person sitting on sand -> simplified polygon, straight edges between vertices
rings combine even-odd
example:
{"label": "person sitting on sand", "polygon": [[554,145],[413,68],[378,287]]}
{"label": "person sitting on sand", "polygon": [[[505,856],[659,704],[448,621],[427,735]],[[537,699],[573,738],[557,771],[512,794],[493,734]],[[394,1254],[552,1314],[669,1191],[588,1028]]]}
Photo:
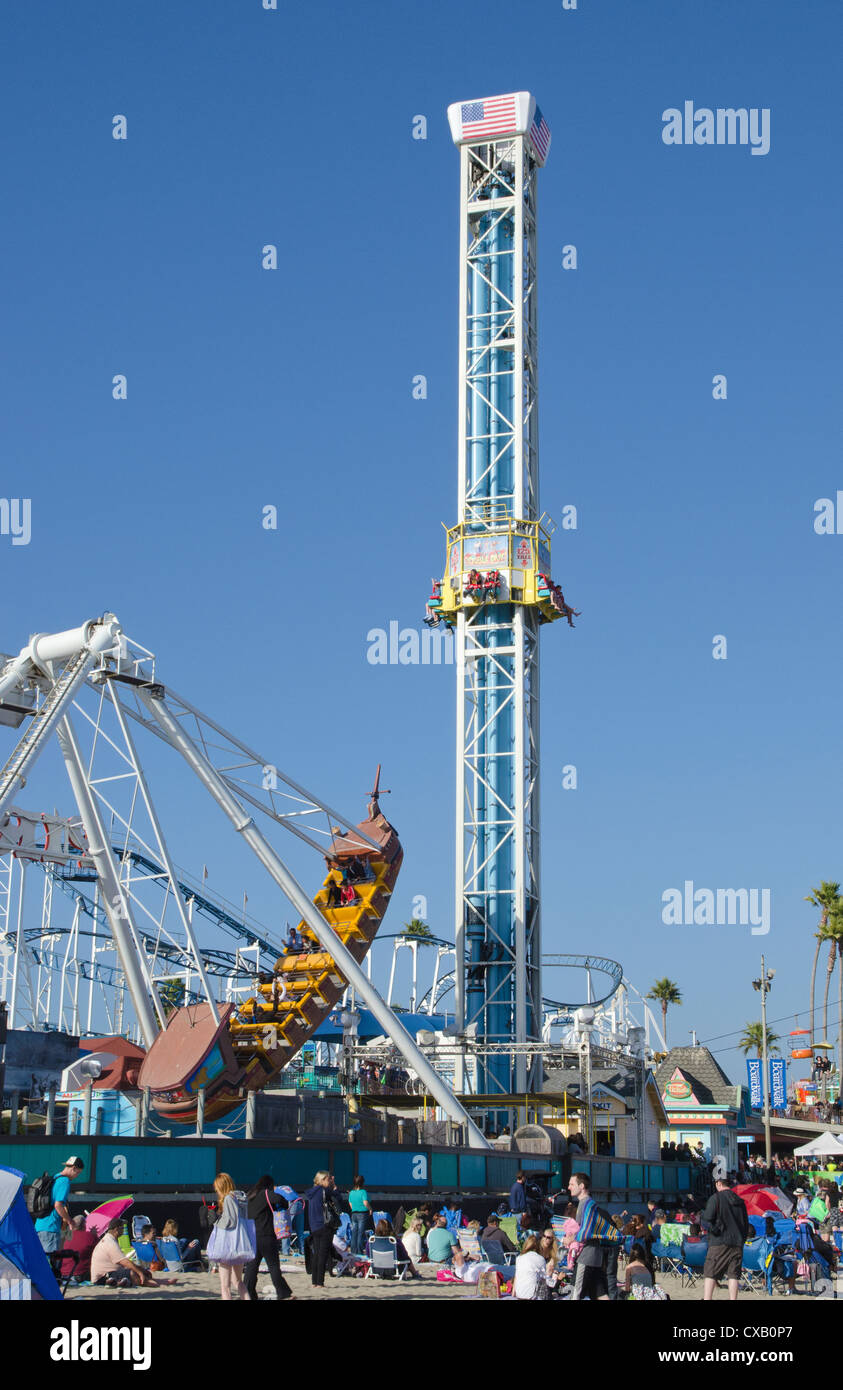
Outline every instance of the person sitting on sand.
{"label": "person sitting on sand", "polygon": [[373,1238],[393,1237],[396,1241],[395,1250],[396,1258],[399,1263],[406,1262],[411,1278],[418,1278],[422,1277],[416,1268],[402,1239],[394,1235],[393,1228],[387,1220],[381,1218],[374,1227]]}
{"label": "person sitting on sand", "polygon": [[165,1221],[162,1231],[161,1239],[174,1241],[178,1247],[180,1259],[186,1268],[190,1265],[197,1265],[201,1270],[201,1254],[199,1241],[195,1239],[190,1241],[185,1238],[179,1237],[178,1224],[174,1219],[170,1218]]}
{"label": "person sitting on sand", "polygon": [[429,1263],[444,1265],[450,1264],[452,1256],[459,1243],[457,1237],[452,1230],[448,1229],[446,1218],[440,1214],[428,1233],[427,1240],[427,1254]]}
{"label": "person sitting on sand", "polygon": [[646,1251],[643,1245],[635,1242],[631,1247],[625,1273],[624,1286],[624,1291],[628,1294],[633,1284],[641,1284],[651,1288],[655,1285],[652,1271],[648,1264]]}
{"label": "person sitting on sand", "polygon": [[79,1258],[75,1261],[61,1260],[60,1272],[62,1279],[70,1275],[79,1282],[90,1280],[91,1264],[91,1257],[99,1239],[97,1231],[85,1229],[85,1219],[82,1215],[71,1218],[71,1234],[62,1248],[64,1251],[75,1252]]}
{"label": "person sitting on sand", "polygon": [[403,1234],[403,1242],[409,1258],[416,1265],[420,1264],[424,1258],[422,1235],[423,1224],[420,1216],[415,1216],[411,1220],[407,1229]]}
{"label": "person sitting on sand", "polygon": [[118,1242],[123,1228],[122,1220],[115,1218],[109,1223],[105,1233],[94,1249],[91,1258],[91,1282],[96,1285],[109,1285],[113,1287],[132,1286],[156,1287],[160,1285],[176,1285],[177,1279],[155,1280],[147,1269],[139,1266],[125,1255]]}
{"label": "person sitting on sand", "polygon": [[502,1253],[518,1254],[518,1248],[502,1228],[500,1224],[500,1217],[494,1213],[489,1216],[487,1224],[480,1234],[480,1239],[484,1247],[494,1243],[500,1246]]}
{"label": "person sitting on sand", "polygon": [[489,1270],[501,1275],[504,1280],[511,1280],[513,1276],[513,1268],[502,1263],[498,1264],[484,1260],[470,1260],[461,1249],[457,1248],[453,1253],[453,1262],[451,1268],[451,1272],[456,1279],[468,1284],[478,1284],[482,1275]]}

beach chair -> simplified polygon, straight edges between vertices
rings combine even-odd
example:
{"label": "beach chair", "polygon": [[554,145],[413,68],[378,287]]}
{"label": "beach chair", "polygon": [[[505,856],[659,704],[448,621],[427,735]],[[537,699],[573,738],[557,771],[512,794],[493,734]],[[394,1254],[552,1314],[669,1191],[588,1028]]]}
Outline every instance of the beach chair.
{"label": "beach chair", "polygon": [[482,1257],[480,1242],[479,1237],[473,1232],[464,1231],[460,1230],[455,1232],[459,1243],[460,1248],[467,1258],[479,1261]]}
{"label": "beach chair", "polygon": [[786,1254],[795,1261],[796,1279],[806,1279],[807,1285],[806,1292],[814,1293],[815,1284],[818,1277],[830,1279],[831,1273],[830,1266],[821,1253],[813,1247],[813,1225],[808,1222],[801,1222],[796,1225],[793,1243],[788,1249],[779,1248],[776,1253],[781,1257]]}
{"label": "beach chair", "polygon": [[[157,1244],[169,1272],[184,1272],[186,1268],[182,1259],[178,1239],[170,1238],[159,1238]],[[201,1268],[201,1261],[197,1258],[197,1263]]]}
{"label": "beach chair", "polygon": [[159,1260],[159,1254],[155,1243],[149,1241],[143,1242],[139,1240],[132,1240],[132,1248],[138,1261],[147,1265],[151,1265]]}
{"label": "beach chair", "polygon": [[480,1258],[490,1263],[498,1265],[513,1265],[517,1253],[510,1251],[505,1251],[500,1243],[493,1240],[483,1242],[480,1242]]}
{"label": "beach chair", "polygon": [[500,1227],[509,1237],[513,1244],[518,1244],[518,1221],[516,1216],[501,1216],[500,1221]]}
{"label": "beach chair", "polygon": [[697,1278],[701,1276],[708,1250],[708,1242],[698,1241],[689,1242],[686,1237],[682,1243],[682,1269],[690,1287],[696,1282]]}
{"label": "beach chair", "polygon": [[[70,1279],[74,1277],[76,1267],[80,1258],[79,1253],[74,1250],[60,1249],[60,1250],[48,1253],[47,1258],[53,1273],[59,1285],[61,1294],[65,1293]],[[67,1264],[66,1272],[62,1274],[62,1267]]]}
{"label": "beach chair", "polygon": [[409,1266],[409,1261],[399,1259],[397,1255],[397,1242],[394,1236],[372,1236],[369,1243],[369,1266],[364,1277],[391,1278],[402,1282]]}
{"label": "beach chair", "polygon": [[741,1268],[740,1287],[752,1292],[763,1283],[769,1295],[772,1291],[772,1253],[776,1243],[763,1237],[762,1238],[746,1242],[743,1247]]}
{"label": "beach chair", "polygon": [[440,1211],[439,1215],[445,1216],[447,1229],[451,1230],[456,1234],[462,1226],[462,1208],[454,1210],[444,1207]]}
{"label": "beach chair", "polygon": [[145,1215],[134,1215],[132,1218],[130,1239],[133,1244],[140,1241],[142,1230],[144,1226],[153,1224],[149,1216]]}
{"label": "beach chair", "polygon": [[653,1258],[657,1263],[657,1268],[663,1273],[672,1273],[682,1278],[682,1247],[677,1245],[666,1245],[659,1241],[654,1241],[651,1250]]}

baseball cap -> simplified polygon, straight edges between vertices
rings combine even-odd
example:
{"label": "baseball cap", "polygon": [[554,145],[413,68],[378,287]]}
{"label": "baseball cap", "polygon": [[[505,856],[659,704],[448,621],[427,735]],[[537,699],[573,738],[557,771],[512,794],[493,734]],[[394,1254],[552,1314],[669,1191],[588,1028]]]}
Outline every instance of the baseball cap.
{"label": "baseball cap", "polygon": [[72,1155],[65,1160],[65,1167],[72,1166],[70,1167],[84,1168],[84,1161],[79,1157],[75,1155]]}

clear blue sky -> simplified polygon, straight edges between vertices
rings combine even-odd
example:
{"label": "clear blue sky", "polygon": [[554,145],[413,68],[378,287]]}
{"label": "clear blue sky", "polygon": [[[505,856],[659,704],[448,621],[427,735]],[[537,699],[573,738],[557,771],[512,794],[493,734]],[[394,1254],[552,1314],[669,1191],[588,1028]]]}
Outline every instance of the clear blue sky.
{"label": "clear blue sky", "polygon": [[[407,854],[390,927],[409,917],[413,895],[426,894],[435,931],[453,932],[454,671],[369,665],[368,629],[419,624],[430,578],[443,564],[441,521],[456,521],[457,158],[444,114],[451,100],[525,88],[535,92],[554,135],[540,190],[541,496],[551,515],[574,502],[581,525],[557,544],[553,572],[582,616],[574,632],[558,624],[543,639],[544,949],[613,955],[641,989],[667,974],[684,990],[670,1027],[673,1042],[728,1034],[758,1014],[750,984],[763,946],[777,971],[771,1017],[806,1009],[814,914],[802,898],[820,878],[841,878],[839,609],[843,537],[814,535],[813,502],[843,486],[839,455],[840,320],[839,9],[823,0],[632,4],[624,0],[508,4],[443,1],[262,7],[259,0],[60,3],[8,4],[2,22],[3,493],[32,498],[32,544],[0,543],[6,605],[0,648],[17,651],[31,631],[65,628],[107,607],[159,657],[159,675],[330,800],[355,811],[380,759]],[[220,819],[170,767],[156,784],[177,857],[236,900],[247,881]],[[771,149],[665,147],[660,113],[684,103],[771,108]],[[683,884],[771,889],[772,929],[663,926],[661,893]],[[278,910],[252,873],[249,904],[271,921]],[[45,764],[43,803],[69,803]],[[260,270],[263,244],[279,246],[279,270]],[[279,530],[261,529],[263,505],[279,506]],[[111,377],[128,375],[128,401],[111,399]],[[728,401],[712,400],[713,374],[727,374]],[[428,376],[428,400],[411,399],[413,374]],[[578,766],[578,790],[562,791],[562,766]],[[577,244],[579,269],[562,270],[564,244]],[[410,139],[415,114],[429,120],[428,141]],[[114,114],[128,117],[128,140],[111,139]],[[712,660],[713,635],[728,637],[728,660]],[[738,1077],[738,1053],[720,1056]]]}

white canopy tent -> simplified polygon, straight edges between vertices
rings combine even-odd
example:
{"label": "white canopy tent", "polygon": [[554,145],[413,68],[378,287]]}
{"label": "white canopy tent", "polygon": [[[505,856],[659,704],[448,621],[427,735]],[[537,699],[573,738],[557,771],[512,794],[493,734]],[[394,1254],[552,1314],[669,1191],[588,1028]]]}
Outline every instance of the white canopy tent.
{"label": "white canopy tent", "polygon": [[839,1136],[828,1131],[802,1146],[794,1149],[794,1155],[799,1157],[812,1155],[821,1156],[827,1155],[832,1156],[843,1155],[843,1142]]}

